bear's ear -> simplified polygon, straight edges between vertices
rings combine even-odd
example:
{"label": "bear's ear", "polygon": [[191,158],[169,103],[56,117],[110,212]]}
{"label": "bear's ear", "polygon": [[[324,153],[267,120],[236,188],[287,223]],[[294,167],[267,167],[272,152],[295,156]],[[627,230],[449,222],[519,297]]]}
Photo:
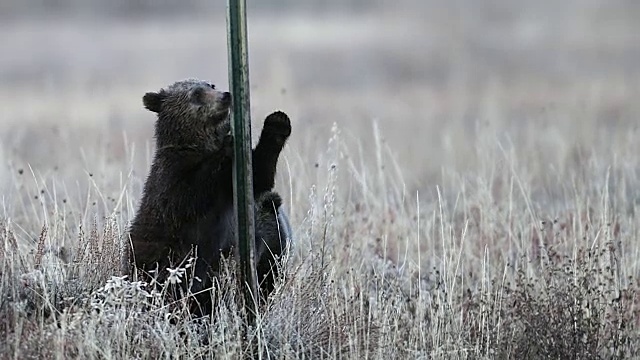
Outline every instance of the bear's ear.
{"label": "bear's ear", "polygon": [[160,113],[162,107],[162,103],[164,99],[164,95],[162,93],[148,92],[143,97],[143,103],[146,108],[151,111],[156,113]]}

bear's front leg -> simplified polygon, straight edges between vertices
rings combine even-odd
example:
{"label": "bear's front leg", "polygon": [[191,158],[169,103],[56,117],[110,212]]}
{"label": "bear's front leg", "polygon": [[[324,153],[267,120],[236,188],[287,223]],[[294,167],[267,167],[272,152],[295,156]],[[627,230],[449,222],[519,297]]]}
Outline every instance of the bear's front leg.
{"label": "bear's front leg", "polygon": [[254,196],[273,189],[275,182],[275,176],[279,155],[291,133],[291,125],[289,117],[283,112],[277,111],[268,116],[265,120],[264,124],[257,146],[253,151],[252,160],[253,166]]}

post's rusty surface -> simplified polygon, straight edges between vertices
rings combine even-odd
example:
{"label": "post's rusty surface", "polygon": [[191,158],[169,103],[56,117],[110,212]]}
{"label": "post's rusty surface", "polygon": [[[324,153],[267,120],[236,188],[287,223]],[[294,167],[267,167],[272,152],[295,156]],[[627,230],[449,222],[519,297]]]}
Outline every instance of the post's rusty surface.
{"label": "post's rusty surface", "polygon": [[233,100],[232,104],[231,119],[234,152],[233,163],[234,203],[236,214],[236,256],[237,262],[240,267],[241,282],[247,286],[244,286],[247,309],[252,309],[252,305],[256,303],[258,298],[257,285],[257,276],[255,262],[255,230],[252,161],[251,136],[250,101],[246,9],[246,0],[227,0],[227,37],[229,60],[229,74],[230,90]]}

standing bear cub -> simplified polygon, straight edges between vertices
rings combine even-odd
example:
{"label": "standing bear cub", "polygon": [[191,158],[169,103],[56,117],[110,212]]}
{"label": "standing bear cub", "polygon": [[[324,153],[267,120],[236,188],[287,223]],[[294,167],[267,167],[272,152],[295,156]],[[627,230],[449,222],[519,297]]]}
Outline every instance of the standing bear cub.
{"label": "standing bear cub", "polygon": [[[234,220],[232,176],[232,141],[229,114],[231,93],[218,91],[211,83],[193,79],[177,82],[157,92],[146,93],[143,98],[144,107],[157,114],[155,129],[156,149],[150,173],[146,180],[139,209],[131,225],[130,234],[136,267],[145,271],[157,269],[160,282],[168,278],[167,268],[180,264],[195,247],[197,254],[191,291],[199,294],[197,313],[208,314],[211,310],[210,295],[205,290],[211,286],[222,256],[229,256],[234,242]],[[273,190],[278,157],[292,130],[287,114],[277,111],[266,117],[258,143],[252,153],[255,214],[256,265],[261,291],[266,295],[272,290],[278,273],[277,260],[285,251],[291,235],[288,219],[281,206],[282,199]]]}

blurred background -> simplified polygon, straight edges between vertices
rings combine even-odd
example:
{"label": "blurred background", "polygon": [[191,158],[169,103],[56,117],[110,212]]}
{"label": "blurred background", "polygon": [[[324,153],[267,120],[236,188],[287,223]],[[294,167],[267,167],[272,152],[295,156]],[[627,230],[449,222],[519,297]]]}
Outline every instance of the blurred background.
{"label": "blurred background", "polygon": [[[278,108],[292,115],[294,132],[285,156],[304,165],[299,171],[312,171],[326,145],[334,122],[366,162],[373,139],[373,122],[380,126],[385,148],[394,155],[409,190],[432,188],[445,168],[462,172],[482,170],[488,144],[499,144],[526,162],[533,179],[545,180],[545,167],[564,168],[580,160],[583,153],[616,151],[611,145],[637,135],[640,105],[640,2],[633,0],[550,0],[528,1],[500,0],[400,0],[396,1],[366,0],[248,0],[254,141],[266,114]],[[76,182],[78,172],[101,174],[95,182],[123,182],[117,175],[132,172],[143,178],[150,160],[154,115],[142,108],[141,96],[185,77],[203,78],[227,89],[225,1],[186,0],[180,1],[123,0],[103,1],[67,0],[0,0],[0,139],[1,189],[11,188],[18,171],[31,168],[40,173],[57,175],[58,180]]]}

